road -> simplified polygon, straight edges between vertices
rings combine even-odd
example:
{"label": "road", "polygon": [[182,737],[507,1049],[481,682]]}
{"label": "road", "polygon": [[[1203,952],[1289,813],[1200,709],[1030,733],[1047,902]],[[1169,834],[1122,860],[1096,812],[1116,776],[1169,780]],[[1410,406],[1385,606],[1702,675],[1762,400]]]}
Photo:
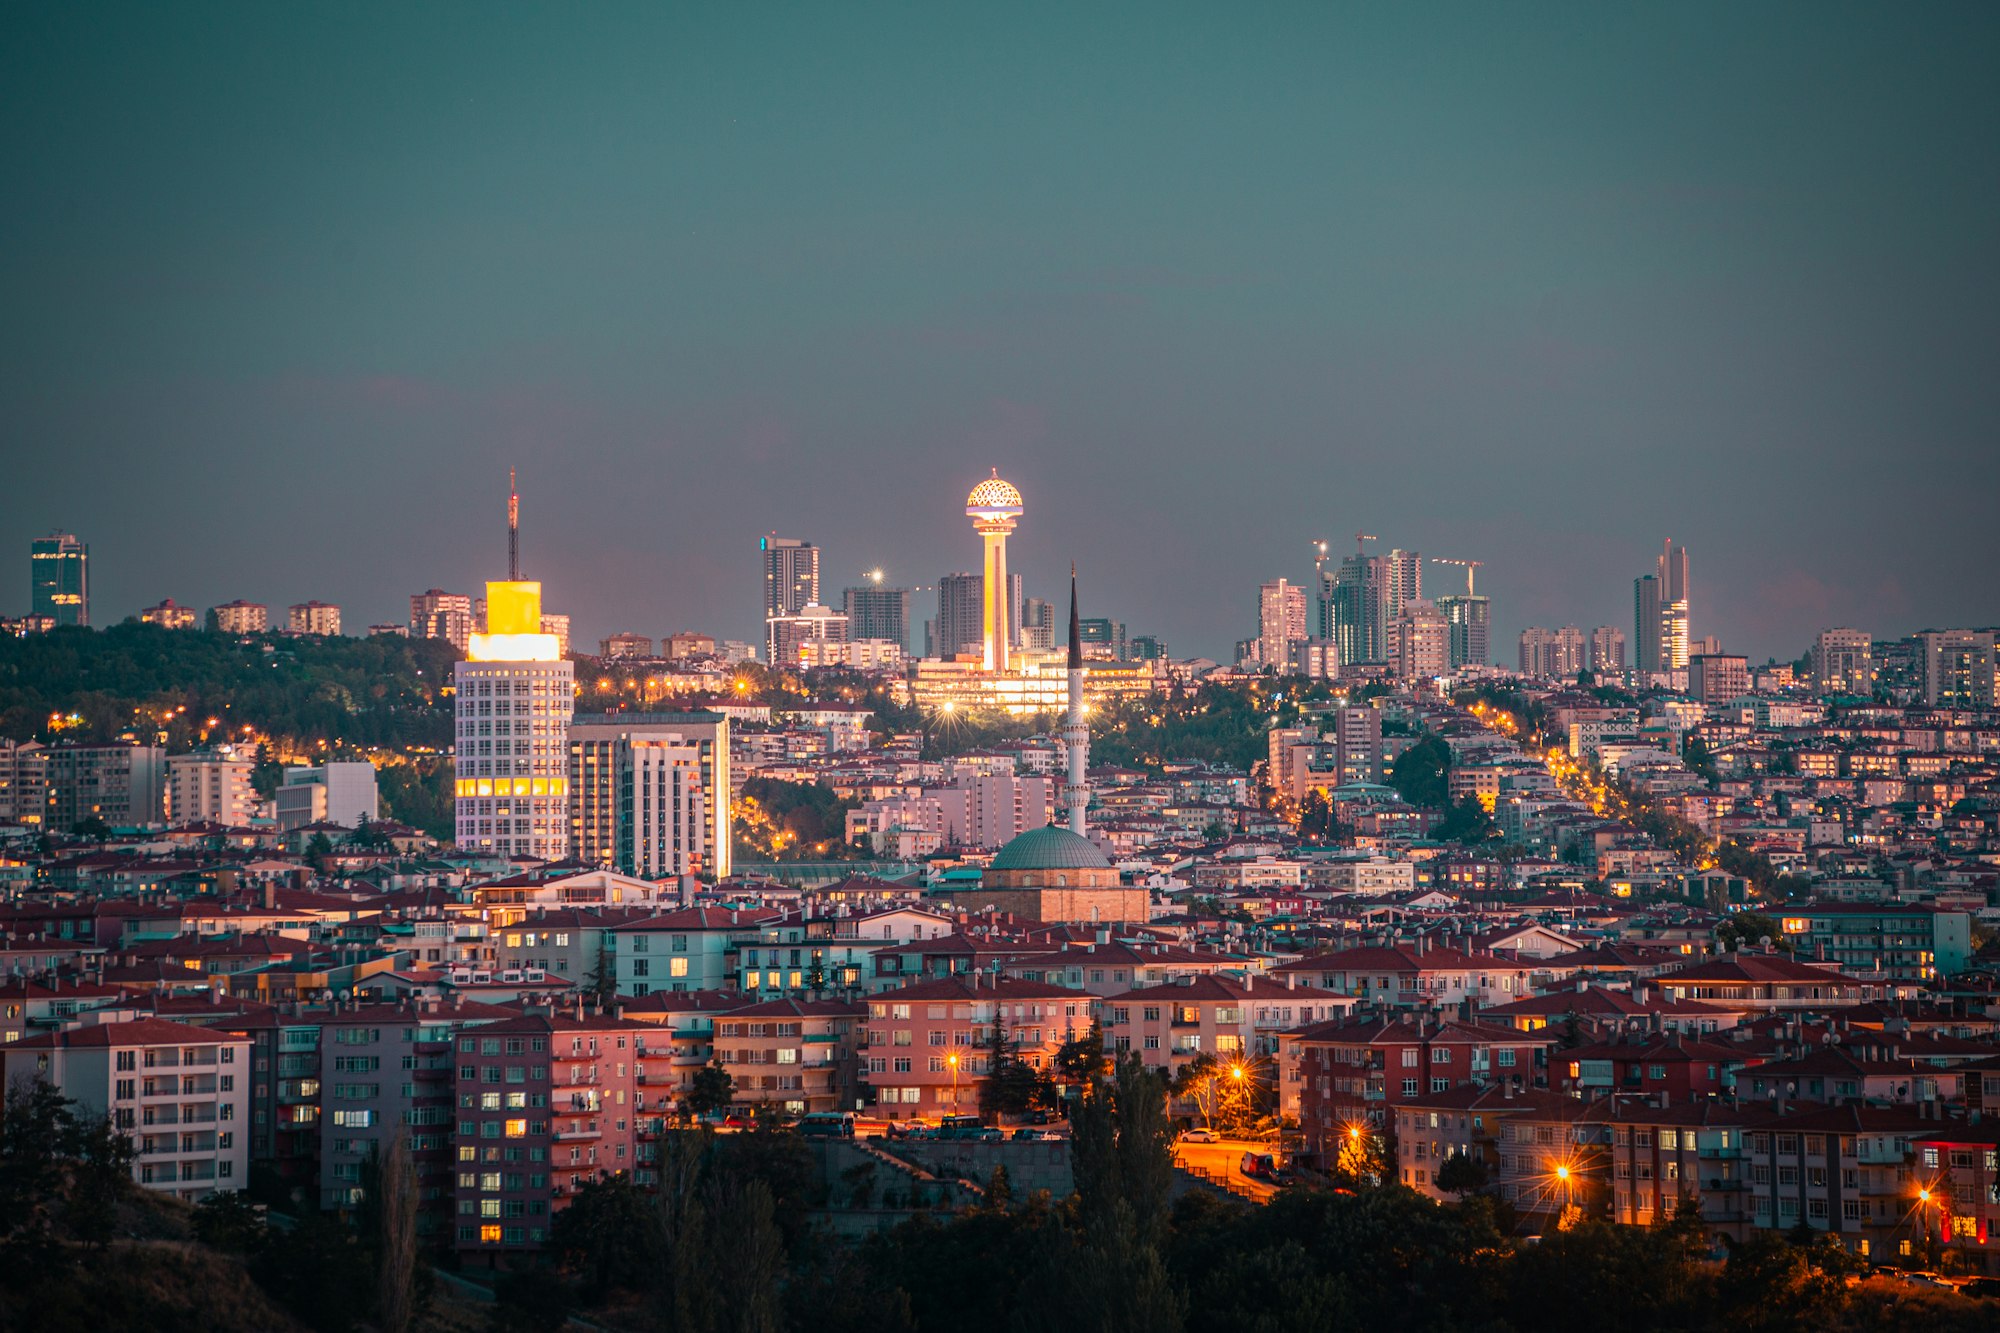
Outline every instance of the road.
{"label": "road", "polygon": [[1197,1143],[1177,1142],[1174,1150],[1176,1163],[1227,1180],[1232,1188],[1260,1202],[1267,1202],[1278,1192],[1273,1185],[1244,1175],[1240,1169],[1241,1159],[1246,1152],[1271,1152],[1271,1144],[1225,1140],[1215,1143]]}

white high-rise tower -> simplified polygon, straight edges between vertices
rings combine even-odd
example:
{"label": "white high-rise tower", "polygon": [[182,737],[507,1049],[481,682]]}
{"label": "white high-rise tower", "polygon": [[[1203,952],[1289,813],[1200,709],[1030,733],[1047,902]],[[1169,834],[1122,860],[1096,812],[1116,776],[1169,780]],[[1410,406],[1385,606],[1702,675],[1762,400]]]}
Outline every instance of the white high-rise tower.
{"label": "white high-rise tower", "polygon": [[563,860],[571,848],[568,797],[568,731],[574,707],[573,665],[563,657],[557,635],[542,632],[541,583],[518,579],[518,499],[509,489],[509,581],[487,583],[486,632],[470,634],[465,659],[455,666],[455,840],[462,849],[549,860]]}

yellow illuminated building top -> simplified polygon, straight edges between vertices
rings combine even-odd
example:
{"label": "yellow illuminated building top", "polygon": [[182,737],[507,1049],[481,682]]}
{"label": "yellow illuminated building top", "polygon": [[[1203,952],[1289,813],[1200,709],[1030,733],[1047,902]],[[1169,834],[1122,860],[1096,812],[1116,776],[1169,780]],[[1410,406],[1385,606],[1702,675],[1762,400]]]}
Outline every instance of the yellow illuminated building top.
{"label": "yellow illuminated building top", "polygon": [[487,586],[487,633],[473,633],[468,641],[467,661],[523,662],[560,661],[561,657],[558,636],[541,632],[541,584],[537,581],[488,581]]}

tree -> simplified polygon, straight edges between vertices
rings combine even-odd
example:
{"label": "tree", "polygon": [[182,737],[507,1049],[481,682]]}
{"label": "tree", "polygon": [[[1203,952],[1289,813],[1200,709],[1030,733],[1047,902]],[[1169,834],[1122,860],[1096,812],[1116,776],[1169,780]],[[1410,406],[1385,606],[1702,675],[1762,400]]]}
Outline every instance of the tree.
{"label": "tree", "polygon": [[1735,952],[1747,945],[1756,946],[1761,940],[1769,939],[1775,947],[1786,950],[1790,947],[1777,920],[1762,913],[1751,911],[1729,914],[1716,928],[1715,933],[1718,944],[1724,951]]}
{"label": "tree", "polygon": [[1476,797],[1466,796],[1449,809],[1432,835],[1439,841],[1457,842],[1468,847],[1478,845],[1499,836],[1499,831],[1484,806]]}
{"label": "tree", "polygon": [[411,1159],[408,1132],[399,1129],[382,1158],[378,1181],[379,1201],[376,1212],[378,1222],[377,1249],[379,1322],[385,1333],[407,1333],[416,1315],[416,1282],[419,1241],[417,1231],[418,1187]]}
{"label": "tree", "polygon": [[1488,1171],[1483,1159],[1472,1157],[1463,1152],[1455,1152],[1436,1170],[1435,1183],[1439,1189],[1464,1197],[1484,1189],[1488,1181]]}
{"label": "tree", "polygon": [[101,816],[92,815],[76,822],[71,829],[73,836],[93,839],[101,846],[114,834],[111,827]]}
{"label": "tree", "polygon": [[242,1191],[213,1191],[195,1205],[192,1216],[193,1233],[202,1244],[237,1254],[252,1254],[264,1244],[268,1232],[263,1210]]}
{"label": "tree", "polygon": [[704,1116],[726,1108],[732,1104],[734,1091],[732,1078],[719,1061],[713,1059],[694,1074],[682,1105],[688,1114],[695,1117]]}
{"label": "tree", "polygon": [[1101,1023],[1094,1018],[1087,1032],[1070,1036],[1058,1049],[1050,1063],[1057,1079],[1066,1088],[1081,1089],[1088,1086],[1091,1080],[1109,1072],[1111,1063],[1106,1051]]}
{"label": "tree", "polygon": [[577,1272],[594,1298],[601,1299],[615,1288],[635,1289],[645,1282],[654,1264],[652,1208],[629,1174],[621,1173],[579,1185],[567,1207],[555,1216],[550,1228],[550,1243],[568,1269]]}
{"label": "tree", "polygon": [[1436,735],[1426,735],[1395,758],[1388,781],[1409,805],[1443,809],[1449,801],[1446,775],[1450,762],[1450,748]]}
{"label": "tree", "polygon": [[610,931],[600,929],[597,954],[593,967],[587,972],[584,981],[584,990],[592,997],[599,1008],[604,1009],[615,1003],[618,993],[615,960],[611,948]]}

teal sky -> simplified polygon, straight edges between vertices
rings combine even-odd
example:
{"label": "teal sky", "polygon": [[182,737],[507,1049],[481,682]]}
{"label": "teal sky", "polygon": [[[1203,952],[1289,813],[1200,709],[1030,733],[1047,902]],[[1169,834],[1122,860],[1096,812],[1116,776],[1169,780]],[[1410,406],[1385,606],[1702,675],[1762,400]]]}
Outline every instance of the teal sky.
{"label": "teal sky", "polygon": [[1757,656],[1794,656],[1826,624],[1900,634],[1929,624],[1993,624],[2000,371],[2000,11],[1989,5],[601,5],[12,5],[0,19],[0,569],[0,613],[26,609],[28,538],[60,525],[88,539],[100,622],[155,601],[339,601],[351,626],[405,617],[409,592],[503,576],[505,469],[522,471],[525,565],[578,630],[755,632],[758,535],[771,530],[819,542],[828,599],[870,566],[922,585],[978,559],[962,496],[993,465],[1027,496],[1012,563],[1043,596],[1075,558],[1091,612],[1211,657],[1252,632],[1260,580],[1310,577],[1309,541],[1366,531],[1428,554],[1482,559],[1503,663],[1524,624],[1631,624],[1631,584],[1669,534],[1692,549],[1695,631]]}

